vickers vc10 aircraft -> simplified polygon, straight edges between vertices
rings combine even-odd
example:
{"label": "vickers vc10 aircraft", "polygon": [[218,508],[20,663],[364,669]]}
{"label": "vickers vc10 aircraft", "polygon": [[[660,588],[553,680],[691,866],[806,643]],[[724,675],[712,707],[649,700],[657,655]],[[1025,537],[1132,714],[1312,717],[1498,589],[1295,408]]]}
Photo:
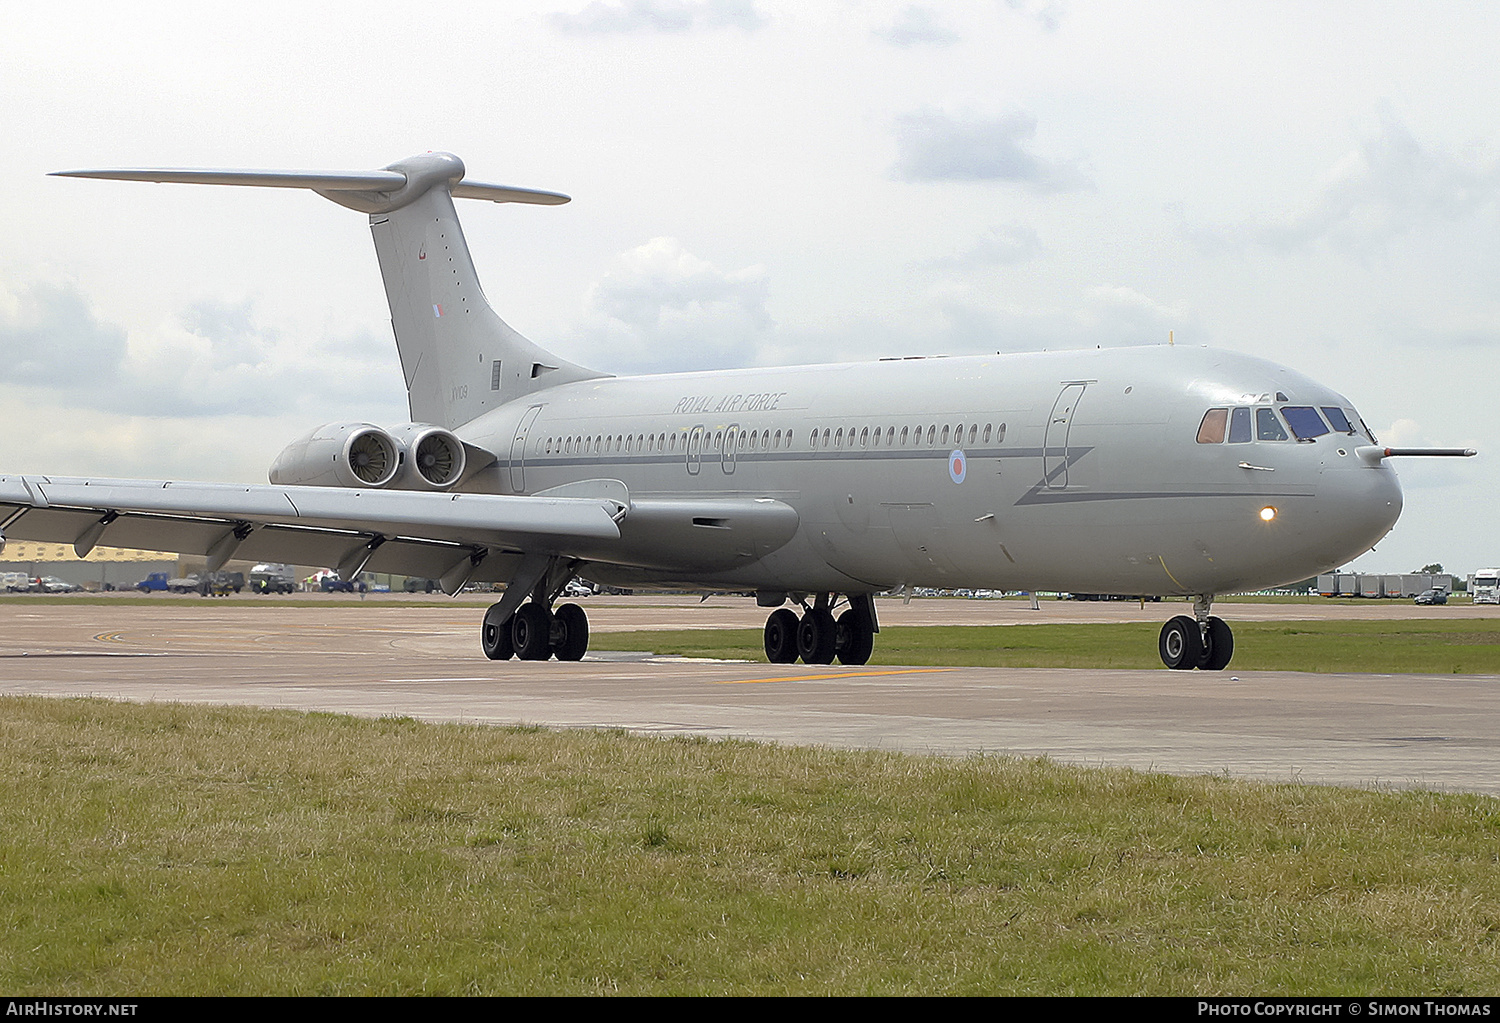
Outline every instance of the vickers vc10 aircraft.
{"label": "vickers vc10 aircraft", "polygon": [[1159,652],[1169,668],[1223,670],[1234,652],[1230,626],[1210,613],[1214,595],[1306,579],[1363,553],[1391,530],[1403,506],[1392,455],[1473,455],[1472,450],[1382,448],[1345,396],[1285,367],[1240,354],[1176,345],[618,377],[573,365],[522,337],[494,313],[480,288],[452,198],[544,204],[569,202],[564,194],[470,182],[457,156],[429,152],[368,173],[116,169],[67,171],[62,176],[308,189],[369,216],[413,420],[389,429],[363,422],[329,423],[290,443],[271,466],[269,486],[16,475],[0,477],[0,535],[73,544],[80,557],[99,544],[205,555],[211,572],[231,558],[334,566],[346,580],[366,570],[436,578],[450,595],[471,582],[506,582],[505,596],[484,615],[480,645],[490,659],[580,659],[588,648],[588,618],[577,604],[552,605],[575,575],[621,586],[751,591],[770,612],[763,638],[771,662],[865,664],[879,630],[874,595],[931,586],[1194,597],[1194,616],[1173,616],[1160,631]]}

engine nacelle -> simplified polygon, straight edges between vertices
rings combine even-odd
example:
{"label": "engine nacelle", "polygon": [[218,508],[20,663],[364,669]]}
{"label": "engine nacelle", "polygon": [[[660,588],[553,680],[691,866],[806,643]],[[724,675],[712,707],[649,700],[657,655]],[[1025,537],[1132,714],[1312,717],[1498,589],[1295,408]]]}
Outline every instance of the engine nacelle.
{"label": "engine nacelle", "polygon": [[450,431],[434,425],[412,423],[394,428],[391,433],[401,452],[399,471],[393,486],[398,489],[446,490],[456,484],[463,475],[466,467],[466,453],[462,441]]}
{"label": "engine nacelle", "polygon": [[401,467],[401,447],[388,431],[368,423],[340,423],[322,426],[289,444],[277,457],[270,470],[269,479],[272,484],[369,488],[385,487],[393,481]]}

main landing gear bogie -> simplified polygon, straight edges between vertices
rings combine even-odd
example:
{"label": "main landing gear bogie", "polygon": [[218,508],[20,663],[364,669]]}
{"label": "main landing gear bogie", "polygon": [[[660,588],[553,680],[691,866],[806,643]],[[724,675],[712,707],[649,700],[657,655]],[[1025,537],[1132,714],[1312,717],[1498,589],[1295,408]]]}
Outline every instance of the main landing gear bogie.
{"label": "main landing gear bogie", "polygon": [[588,649],[589,629],[586,613],[579,605],[570,603],[561,605],[554,611],[534,600],[524,604],[505,620],[498,619],[499,604],[494,605],[487,611],[481,632],[481,645],[486,656],[493,660],[507,660],[513,657],[523,660],[543,661],[553,656],[565,661],[580,661]]}
{"label": "main landing gear bogie", "polygon": [[[788,608],[779,608],[768,617],[764,633],[764,646],[768,660],[775,663],[831,664],[836,660],[845,665],[864,665],[873,652],[874,636],[878,628],[870,595],[850,595],[848,607],[836,617],[831,607],[833,594],[820,594],[810,607],[804,603],[802,616]],[[590,642],[587,615],[578,604],[566,603],[551,611],[541,596],[535,596],[502,619],[503,603],[490,606],[481,627],[481,647],[490,660],[544,661],[554,656],[561,661],[581,661]]]}
{"label": "main landing gear bogie", "polygon": [[851,606],[835,619],[825,595],[800,616],[788,608],[779,608],[769,616],[764,631],[764,649],[770,663],[792,663],[800,658],[805,664],[831,664],[836,659],[845,665],[864,665],[871,656],[876,628],[871,599],[867,596],[851,597]]}
{"label": "main landing gear bogie", "polygon": [[1170,669],[1181,670],[1201,669],[1214,671],[1223,670],[1232,659],[1234,644],[1231,627],[1220,618],[1206,614],[1200,619],[1184,615],[1175,616],[1162,627],[1159,638],[1159,653],[1164,664]]}

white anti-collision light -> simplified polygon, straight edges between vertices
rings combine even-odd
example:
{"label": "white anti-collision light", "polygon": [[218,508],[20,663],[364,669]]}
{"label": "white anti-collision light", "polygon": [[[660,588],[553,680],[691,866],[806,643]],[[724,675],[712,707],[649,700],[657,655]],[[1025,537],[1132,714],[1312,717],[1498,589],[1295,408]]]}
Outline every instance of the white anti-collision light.
{"label": "white anti-collision light", "polygon": [[1277,509],[1272,506],[1267,506],[1260,509],[1259,516],[1262,521],[1269,522],[1273,521],[1276,517],[1278,513]]}

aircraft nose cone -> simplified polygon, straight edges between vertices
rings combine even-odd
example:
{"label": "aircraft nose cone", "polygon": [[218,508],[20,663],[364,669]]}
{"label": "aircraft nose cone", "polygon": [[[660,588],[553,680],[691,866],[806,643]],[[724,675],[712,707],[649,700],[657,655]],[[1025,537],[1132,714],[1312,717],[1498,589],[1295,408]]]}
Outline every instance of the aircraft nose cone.
{"label": "aircraft nose cone", "polygon": [[1403,509],[1403,495],[1396,473],[1389,465],[1382,464],[1374,467],[1359,465],[1323,473],[1320,516],[1332,537],[1337,537],[1340,545],[1345,547],[1344,560],[1356,557],[1383,539],[1395,525]]}
{"label": "aircraft nose cone", "polygon": [[1395,525],[1403,509],[1404,497],[1397,475],[1393,468],[1388,466],[1383,469],[1372,470],[1374,481],[1368,485],[1367,506],[1372,528],[1378,528],[1382,536],[1389,532]]}

